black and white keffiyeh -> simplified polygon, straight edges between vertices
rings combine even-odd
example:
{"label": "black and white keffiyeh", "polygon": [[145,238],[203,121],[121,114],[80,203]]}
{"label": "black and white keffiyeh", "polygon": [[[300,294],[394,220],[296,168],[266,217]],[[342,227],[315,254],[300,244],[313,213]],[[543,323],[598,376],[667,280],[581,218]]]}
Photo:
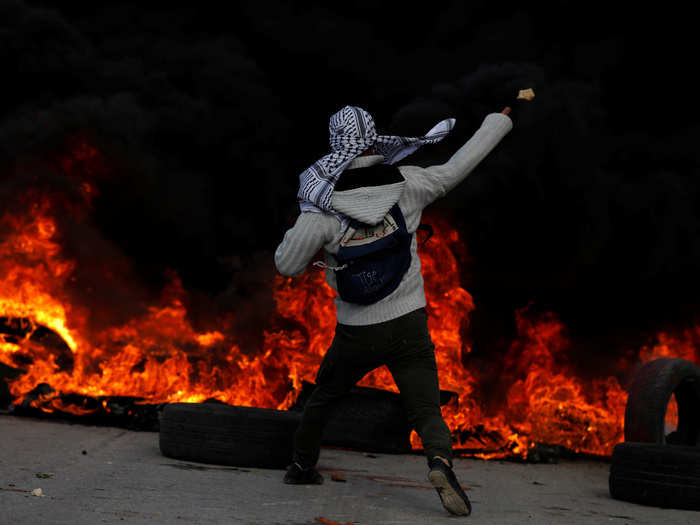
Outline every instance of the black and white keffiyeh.
{"label": "black and white keffiyeh", "polygon": [[335,215],[342,221],[341,217],[331,206],[332,193],[341,174],[349,163],[372,145],[376,154],[383,155],[385,164],[393,164],[414,152],[423,145],[439,142],[451,131],[455,123],[455,118],[442,120],[421,137],[402,137],[377,134],[372,116],[364,110],[356,106],[346,106],[330,117],[329,126],[331,153],[321,158],[300,174],[300,187],[297,195],[301,210],[318,212],[326,211]]}

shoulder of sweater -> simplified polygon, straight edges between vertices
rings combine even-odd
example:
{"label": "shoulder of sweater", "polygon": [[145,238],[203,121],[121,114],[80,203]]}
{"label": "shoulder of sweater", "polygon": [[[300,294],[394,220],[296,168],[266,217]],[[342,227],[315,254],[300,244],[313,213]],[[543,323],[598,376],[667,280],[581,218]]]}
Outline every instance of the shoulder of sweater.
{"label": "shoulder of sweater", "polygon": [[436,165],[424,167],[415,165],[405,165],[399,167],[399,169],[406,182],[406,188],[409,192],[417,186],[423,186],[426,182],[426,177],[435,176],[441,165]]}
{"label": "shoulder of sweater", "polygon": [[402,165],[397,167],[401,174],[405,177],[410,177],[417,174],[426,168],[414,165]]}
{"label": "shoulder of sweater", "polygon": [[332,214],[323,212],[317,212],[305,211],[300,213],[300,220],[311,223],[328,223],[334,220],[337,222],[337,220]]}
{"label": "shoulder of sweater", "polygon": [[311,228],[326,231],[331,231],[338,228],[339,222],[334,216],[328,213],[320,212],[312,212],[306,211],[301,213],[298,220],[298,224],[300,223]]}

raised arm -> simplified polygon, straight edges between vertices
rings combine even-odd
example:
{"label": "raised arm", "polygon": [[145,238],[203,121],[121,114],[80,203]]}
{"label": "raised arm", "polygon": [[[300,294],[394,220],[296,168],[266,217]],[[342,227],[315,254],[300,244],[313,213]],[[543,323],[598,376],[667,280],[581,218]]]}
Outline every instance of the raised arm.
{"label": "raised arm", "polygon": [[407,180],[406,191],[411,193],[411,201],[422,209],[438,198],[443,196],[465,179],[468,174],[476,167],[512,128],[513,124],[511,120],[507,115],[509,107],[501,113],[492,113],[487,115],[481,126],[467,142],[444,164],[424,168],[416,166],[400,166],[400,170]]}

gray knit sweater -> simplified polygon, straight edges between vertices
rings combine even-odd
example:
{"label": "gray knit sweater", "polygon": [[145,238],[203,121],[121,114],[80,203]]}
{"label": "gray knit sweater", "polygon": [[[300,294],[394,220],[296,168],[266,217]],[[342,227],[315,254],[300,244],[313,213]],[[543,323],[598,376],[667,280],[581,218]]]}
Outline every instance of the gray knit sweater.
{"label": "gray knit sweater", "polygon": [[[363,187],[334,193],[332,199],[333,208],[361,222],[374,225],[380,222],[392,206],[397,202],[405,218],[408,232],[413,234],[411,249],[412,261],[398,288],[385,298],[371,305],[359,305],[346,302],[336,297],[337,322],[348,325],[369,325],[393,319],[426,305],[420,261],[417,251],[416,231],[419,225],[423,209],[438,198],[443,196],[463,180],[512,128],[512,120],[499,112],[487,115],[481,126],[469,140],[444,164],[426,167],[406,166],[397,167],[406,181],[381,186]],[[326,264],[338,265],[334,257],[343,234],[338,219],[327,213],[302,212],[299,216],[294,226],[287,231],[275,254],[275,264],[280,273],[287,276],[297,276],[304,272],[311,259],[323,246]],[[352,170],[381,162],[383,158],[380,154],[356,158],[345,170]],[[334,270],[326,269],[325,279],[333,289],[337,290]]]}

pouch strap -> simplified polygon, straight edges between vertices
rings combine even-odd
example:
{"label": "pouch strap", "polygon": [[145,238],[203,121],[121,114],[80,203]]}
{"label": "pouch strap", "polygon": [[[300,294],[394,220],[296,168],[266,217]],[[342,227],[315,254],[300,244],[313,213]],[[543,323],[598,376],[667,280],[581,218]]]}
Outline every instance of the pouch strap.
{"label": "pouch strap", "polygon": [[322,261],[317,261],[313,263],[313,265],[322,269],[330,269],[335,271],[339,271],[345,269],[348,265],[347,263],[339,267],[331,266]]}

